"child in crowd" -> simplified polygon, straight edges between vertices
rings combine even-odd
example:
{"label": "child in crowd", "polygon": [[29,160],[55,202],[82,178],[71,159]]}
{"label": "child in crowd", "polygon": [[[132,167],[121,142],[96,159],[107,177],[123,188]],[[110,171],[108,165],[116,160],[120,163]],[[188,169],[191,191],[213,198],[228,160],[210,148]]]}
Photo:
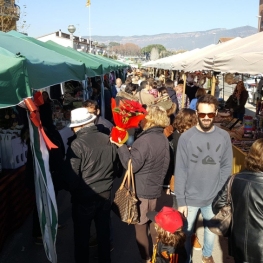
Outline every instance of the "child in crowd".
{"label": "child in crowd", "polygon": [[152,259],[151,263],[184,263],[187,258],[186,251],[184,246],[185,240],[185,235],[182,230],[183,226],[183,220],[182,215],[178,211],[173,208],[164,206],[160,212],[151,211],[153,212],[147,212],[147,216],[151,221],[155,222],[155,225],[157,233],[157,244],[155,245]]}

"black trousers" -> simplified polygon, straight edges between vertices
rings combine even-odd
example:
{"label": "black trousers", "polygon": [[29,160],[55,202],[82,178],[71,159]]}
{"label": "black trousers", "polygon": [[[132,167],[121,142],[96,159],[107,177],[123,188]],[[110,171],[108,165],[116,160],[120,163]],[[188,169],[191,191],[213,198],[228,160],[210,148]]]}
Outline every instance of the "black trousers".
{"label": "black trousers", "polygon": [[110,198],[105,198],[98,195],[94,195],[94,196],[85,202],[85,204],[73,203],[72,206],[72,215],[74,227],[75,259],[76,263],[89,263],[89,249],[90,229],[92,220],[94,220],[95,224],[98,242],[98,249],[99,263],[111,263],[110,254],[110,217],[111,205]]}

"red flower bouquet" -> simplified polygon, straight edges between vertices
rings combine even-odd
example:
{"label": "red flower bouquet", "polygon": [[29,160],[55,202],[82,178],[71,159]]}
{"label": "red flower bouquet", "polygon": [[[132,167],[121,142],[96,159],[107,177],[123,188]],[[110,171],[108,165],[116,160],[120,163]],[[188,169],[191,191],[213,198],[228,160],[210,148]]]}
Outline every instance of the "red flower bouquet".
{"label": "red flower bouquet", "polygon": [[111,137],[113,141],[117,143],[121,143],[121,144],[126,142],[128,138],[128,134],[127,129],[133,128],[137,128],[139,124],[139,123],[145,116],[147,112],[146,111],[142,106],[141,104],[135,101],[128,100],[124,99],[119,101],[119,106],[116,105],[116,103],[115,99],[112,99],[112,111],[113,117],[116,127],[113,127],[112,131],[111,132]]}

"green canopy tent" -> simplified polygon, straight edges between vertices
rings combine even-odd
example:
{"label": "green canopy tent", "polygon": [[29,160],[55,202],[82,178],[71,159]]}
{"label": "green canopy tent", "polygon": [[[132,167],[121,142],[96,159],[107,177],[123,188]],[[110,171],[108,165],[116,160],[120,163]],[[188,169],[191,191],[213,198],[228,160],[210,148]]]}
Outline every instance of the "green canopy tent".
{"label": "green canopy tent", "polygon": [[0,108],[4,108],[16,105],[25,98],[31,96],[31,91],[28,83],[26,65],[26,59],[20,56],[15,56],[10,52],[0,47],[0,62],[1,60],[0,67]]}
{"label": "green canopy tent", "polygon": [[56,52],[62,55],[80,62],[85,64],[86,70],[86,75],[90,77],[92,77],[97,76],[102,74],[102,65],[99,63],[95,63],[97,62],[88,59],[79,52],[73,49],[69,49],[56,43],[52,41],[43,42],[36,39],[17,32],[18,31],[11,31],[7,33],[7,34],[24,39],[25,40],[32,42],[38,45],[48,49]]}
{"label": "green canopy tent", "polygon": [[[23,39],[0,32],[0,96],[0,107],[8,107],[19,103],[22,101],[27,102],[31,100],[32,93],[32,89],[39,89],[69,80],[83,80],[85,76],[85,68],[84,64],[32,43]],[[48,163],[49,157],[47,149],[39,128],[29,120],[30,136],[31,145],[34,161],[36,193],[36,200],[45,251],[48,258],[52,263],[57,263],[56,249],[55,246],[57,230],[57,208],[54,190]],[[31,109],[33,113],[33,107],[26,107]]]}
{"label": "green canopy tent", "polygon": [[129,67],[129,65],[120,61],[105,57],[99,56],[101,55],[95,55],[102,58],[107,61],[115,63],[118,65],[119,69],[124,69]]}
{"label": "green canopy tent", "polygon": [[85,79],[85,67],[83,63],[77,61],[61,55],[57,53],[35,44],[28,41],[24,39],[12,36],[2,32],[0,32],[0,47],[5,49],[17,56],[24,57],[26,61],[27,77],[29,87],[36,90],[38,89],[70,80],[81,80]]}

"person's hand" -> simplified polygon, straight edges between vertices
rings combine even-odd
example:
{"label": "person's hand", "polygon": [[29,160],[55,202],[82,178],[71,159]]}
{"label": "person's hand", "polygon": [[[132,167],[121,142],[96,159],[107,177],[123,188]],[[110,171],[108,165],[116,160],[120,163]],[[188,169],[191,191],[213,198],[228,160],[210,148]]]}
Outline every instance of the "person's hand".
{"label": "person's hand", "polygon": [[110,142],[118,146],[119,147],[123,146],[123,144],[118,143],[112,140],[111,136],[110,138]]}
{"label": "person's hand", "polygon": [[188,209],[187,206],[180,206],[182,207],[178,207],[178,211],[181,213],[187,218],[188,213]]}
{"label": "person's hand", "polygon": [[166,190],[166,194],[169,195],[171,194],[170,188],[167,188]]}

